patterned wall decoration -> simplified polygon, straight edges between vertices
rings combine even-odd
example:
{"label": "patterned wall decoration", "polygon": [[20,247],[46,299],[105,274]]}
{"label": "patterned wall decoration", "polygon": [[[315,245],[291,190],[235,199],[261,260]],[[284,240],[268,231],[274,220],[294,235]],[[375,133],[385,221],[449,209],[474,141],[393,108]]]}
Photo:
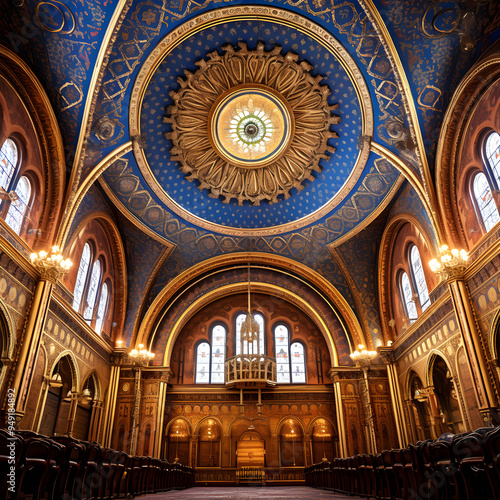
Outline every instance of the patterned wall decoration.
{"label": "patterned wall decoration", "polygon": [[439,135],[441,122],[456,86],[481,53],[495,37],[494,32],[499,36],[500,6],[495,0],[488,0],[484,2],[437,1],[431,2],[424,0],[405,2],[394,0],[375,0],[375,4],[383,18],[399,53],[410,84],[423,132],[424,143],[432,166],[436,146]]}

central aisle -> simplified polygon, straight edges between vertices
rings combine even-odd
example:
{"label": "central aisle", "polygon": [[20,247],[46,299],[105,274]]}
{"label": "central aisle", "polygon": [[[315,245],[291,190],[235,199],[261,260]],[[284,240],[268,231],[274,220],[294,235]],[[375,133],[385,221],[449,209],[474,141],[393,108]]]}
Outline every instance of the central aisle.
{"label": "central aisle", "polygon": [[355,500],[362,497],[344,495],[305,486],[269,486],[265,487],[259,486],[251,487],[197,487],[179,491],[173,491],[138,497],[142,500],[199,500],[260,500],[264,499],[273,500],[315,500],[319,499],[330,500]]}

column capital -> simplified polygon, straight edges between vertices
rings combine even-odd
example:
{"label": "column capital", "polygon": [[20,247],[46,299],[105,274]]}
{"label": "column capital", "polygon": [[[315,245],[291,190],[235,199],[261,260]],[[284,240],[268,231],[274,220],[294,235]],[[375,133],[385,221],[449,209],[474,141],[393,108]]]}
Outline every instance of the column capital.
{"label": "column capital", "polygon": [[394,351],[392,347],[380,346],[378,348],[377,346],[377,351],[381,358],[384,364],[389,365],[395,362],[395,360]]}

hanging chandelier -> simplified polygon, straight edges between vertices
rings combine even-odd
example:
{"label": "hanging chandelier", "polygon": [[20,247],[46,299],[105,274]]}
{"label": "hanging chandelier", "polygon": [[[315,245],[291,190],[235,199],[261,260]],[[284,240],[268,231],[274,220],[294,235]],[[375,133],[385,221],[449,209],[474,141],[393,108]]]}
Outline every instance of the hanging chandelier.
{"label": "hanging chandelier", "polygon": [[250,350],[250,344],[251,346],[256,340],[258,352],[253,354],[260,354],[260,344],[259,340],[260,334],[260,327],[258,323],[251,312],[251,292],[250,288],[251,284],[250,277],[250,265],[248,265],[248,303],[246,316],[241,325],[240,333],[241,333],[240,339],[241,345],[241,353],[244,353],[243,347],[246,341],[248,346],[248,350]]}

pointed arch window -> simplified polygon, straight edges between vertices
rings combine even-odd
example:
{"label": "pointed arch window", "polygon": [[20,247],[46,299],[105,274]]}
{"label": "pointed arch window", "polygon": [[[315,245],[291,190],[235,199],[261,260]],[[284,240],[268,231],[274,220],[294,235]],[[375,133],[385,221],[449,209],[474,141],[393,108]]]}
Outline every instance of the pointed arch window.
{"label": "pointed arch window", "polygon": [[18,166],[19,155],[17,145],[12,139],[7,138],[0,150],[0,186],[7,191],[9,190],[13,176]]}
{"label": "pointed arch window", "polygon": [[[241,353],[241,342],[241,327],[243,322],[246,317],[246,313],[242,313],[237,316],[236,321],[236,354],[248,354],[249,352],[247,343],[246,341],[243,347],[244,351],[245,352]],[[260,354],[265,354],[265,326],[264,317],[259,313],[255,313],[253,316],[255,320],[259,326],[259,336]],[[250,347],[252,353],[257,353],[257,345],[255,340],[254,345]]]}
{"label": "pointed arch window", "polygon": [[430,300],[424,272],[421,260],[419,251],[416,245],[412,245],[410,252],[410,259],[412,268],[412,272],[414,280],[417,290],[422,310],[423,312],[430,304]]}
{"label": "pointed arch window", "polygon": [[22,176],[16,186],[15,193],[17,196],[17,200],[11,202],[6,218],[6,222],[16,234],[20,234],[21,227],[28,208],[31,196],[31,184],[29,180],[26,176]]}
{"label": "pointed arch window", "polygon": [[485,148],[486,158],[489,166],[496,180],[498,186],[500,187],[500,136],[497,132],[493,132],[486,137]]}
{"label": "pointed arch window", "polygon": [[407,273],[403,271],[401,274],[401,290],[404,304],[405,304],[406,313],[410,321],[410,322],[414,322],[418,317],[417,310],[415,304],[413,300],[413,294],[409,278]]}
{"label": "pointed arch window", "polygon": [[298,342],[291,343],[291,367],[292,383],[306,383],[305,364],[305,356],[304,347],[302,343]]}
{"label": "pointed arch window", "polygon": [[93,265],[87,296],[87,304],[83,315],[86,322],[90,324],[92,320],[95,305],[99,286],[101,279],[101,264],[100,260],[96,260]]}
{"label": "pointed arch window", "polygon": [[492,195],[492,191],[486,177],[481,171],[473,177],[473,193],[482,221],[487,232],[489,232],[494,225],[500,220],[500,216]]}
{"label": "pointed arch window", "polygon": [[195,383],[209,383],[210,379],[210,346],[208,342],[203,342],[198,345],[196,352],[196,368]]}
{"label": "pointed arch window", "polygon": [[106,313],[108,302],[108,297],[109,293],[108,288],[108,284],[109,283],[105,282],[102,287],[99,302],[99,306],[98,306],[96,323],[95,328],[96,333],[101,334],[102,328],[105,312]]}
{"label": "pointed arch window", "polygon": [[87,242],[83,249],[74,290],[73,310],[79,311],[81,302],[83,295],[85,285],[89,269],[91,256],[91,251],[90,246]]}
{"label": "pointed arch window", "polygon": [[226,328],[221,325],[215,325],[212,330],[212,339],[211,374],[210,383],[224,383],[224,369],[225,357],[226,335]]}

